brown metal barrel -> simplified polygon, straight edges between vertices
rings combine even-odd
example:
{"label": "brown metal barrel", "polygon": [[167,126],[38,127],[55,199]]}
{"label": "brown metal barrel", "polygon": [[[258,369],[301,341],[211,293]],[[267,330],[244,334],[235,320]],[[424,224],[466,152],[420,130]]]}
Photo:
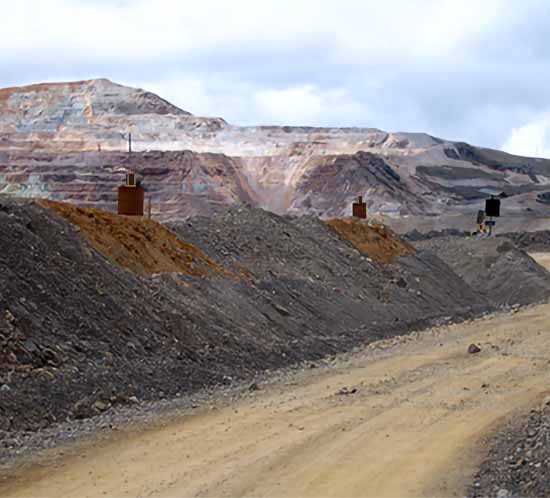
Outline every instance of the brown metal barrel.
{"label": "brown metal barrel", "polygon": [[363,200],[362,196],[358,196],[358,201],[353,203],[352,206],[352,212],[354,217],[365,219],[367,218],[367,206],[365,202],[363,202]]}
{"label": "brown metal barrel", "polygon": [[120,186],[118,189],[118,214],[122,215],[137,216],[143,216],[144,210],[144,189],[140,186]]}

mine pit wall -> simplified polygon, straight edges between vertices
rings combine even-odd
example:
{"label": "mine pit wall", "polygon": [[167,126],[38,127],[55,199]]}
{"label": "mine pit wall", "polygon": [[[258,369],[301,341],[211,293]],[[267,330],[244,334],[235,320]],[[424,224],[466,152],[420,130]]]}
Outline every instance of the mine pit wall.
{"label": "mine pit wall", "polygon": [[182,151],[152,152],[75,152],[71,153],[25,152],[0,152],[0,193],[30,198],[42,198],[71,202],[83,207],[96,207],[116,212],[118,187],[125,182],[125,170],[133,170],[142,178],[146,193],[145,205],[151,197],[153,217],[160,221],[171,221],[199,214],[211,214],[219,205],[246,204],[263,208],[279,214],[292,213],[329,217],[350,215],[352,201],[359,195],[366,195],[370,210],[391,215],[420,212],[429,209],[425,199],[411,191],[404,179],[380,156],[364,152],[340,156],[316,155],[312,152],[298,149],[289,155],[245,156],[233,157],[217,153]]}
{"label": "mine pit wall", "polygon": [[410,184],[413,180],[401,176],[382,156],[368,152],[359,151],[352,154],[329,155],[297,148],[287,155],[245,156],[238,158],[248,181],[257,195],[258,201],[255,205],[276,213],[309,214],[327,218],[351,215],[351,205],[358,195],[365,195],[370,209],[374,212],[395,216],[401,214],[429,211],[429,207],[422,195],[416,195]]}
{"label": "mine pit wall", "polygon": [[125,183],[125,170],[133,170],[142,178],[145,189],[145,207],[151,197],[153,217],[161,221],[185,218],[200,213],[210,213],[216,206],[242,202],[255,205],[259,202],[245,175],[241,171],[239,161],[220,154],[199,154],[188,151],[175,152],[135,152],[131,154],[111,152],[92,152],[57,154],[50,153],[0,152],[0,194],[68,201],[83,207],[96,207],[113,212],[117,211],[117,188]]}
{"label": "mine pit wall", "polygon": [[294,155],[289,156],[283,155],[268,155],[266,156],[241,156],[237,158],[241,165],[241,171],[254,192],[256,201],[253,205],[278,214],[283,214],[288,212],[294,200],[298,183],[307,169],[310,156]]}
{"label": "mine pit wall", "polygon": [[109,256],[98,252],[84,238],[82,231],[49,209],[30,201],[1,200],[0,216],[0,362],[0,381],[9,387],[0,391],[0,431],[35,430],[69,418],[85,418],[100,413],[100,407],[124,404],[134,395],[141,400],[153,400],[193,391],[206,386],[252,378],[260,372],[334,354],[381,337],[387,337],[455,317],[475,316],[491,308],[441,261],[423,253],[399,259],[393,265],[379,266],[339,237],[320,220],[283,218],[257,209],[233,208],[214,218],[194,218],[176,227],[178,235],[239,279],[217,275],[196,277],[179,272],[141,276],[112,262]]}

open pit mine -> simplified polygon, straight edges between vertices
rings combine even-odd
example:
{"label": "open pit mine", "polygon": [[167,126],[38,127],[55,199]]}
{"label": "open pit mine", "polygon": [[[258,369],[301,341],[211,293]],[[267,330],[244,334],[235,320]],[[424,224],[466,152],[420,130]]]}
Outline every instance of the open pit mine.
{"label": "open pit mine", "polygon": [[[85,207],[96,207],[112,211],[116,210],[116,190],[128,169],[134,170],[143,180],[154,218],[165,222],[209,213],[218,206],[244,203],[280,214],[309,214],[325,218],[349,215],[351,203],[358,194],[366,197],[370,212],[394,221],[398,231],[449,227],[470,228],[474,215],[493,191],[507,194],[505,232],[528,223],[532,229],[543,228],[550,209],[550,160],[526,158],[433,137],[422,133],[391,133],[373,128],[243,127],[228,124],[223,118],[196,117],[149,92],[119,85],[103,79],[69,83],[49,83],[0,90],[0,193],[72,202]],[[132,154],[127,153],[129,134],[132,138]]]}
{"label": "open pit mine", "polygon": [[372,128],[238,127],[221,118],[197,117],[148,92],[101,79],[0,89],[0,496],[470,496],[545,496],[549,490],[550,434],[550,272],[550,160],[520,157],[418,133],[391,133]]}

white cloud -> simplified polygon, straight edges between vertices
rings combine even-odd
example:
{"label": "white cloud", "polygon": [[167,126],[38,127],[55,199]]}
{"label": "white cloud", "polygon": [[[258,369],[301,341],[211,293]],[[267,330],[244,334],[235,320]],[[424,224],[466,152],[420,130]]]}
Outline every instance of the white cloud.
{"label": "white cloud", "polygon": [[165,99],[177,105],[183,109],[196,115],[217,116],[223,117],[225,111],[231,109],[234,105],[233,99],[240,91],[220,84],[215,77],[209,80],[198,75],[179,73],[165,75],[160,79],[140,79],[126,82],[132,86],[136,86],[153,92],[161,96]]}
{"label": "white cloud", "polygon": [[345,89],[337,88],[324,90],[311,85],[273,89],[254,89],[244,83],[230,82],[214,77],[192,75],[183,73],[177,73],[160,80],[136,80],[128,83],[154,92],[184,109],[197,115],[225,117],[229,122],[250,125],[269,124],[327,126],[342,126],[365,125],[370,116],[363,104],[355,100]]}
{"label": "white cloud", "polygon": [[252,99],[259,117],[263,123],[298,125],[339,125],[352,124],[360,120],[366,123],[367,115],[363,105],[357,102],[349,95],[345,89],[337,89],[321,90],[312,85],[303,86],[280,89],[268,89],[255,92]]}
{"label": "white cloud", "polygon": [[74,54],[84,58],[100,57],[104,59],[114,59],[138,61],[150,57],[192,57],[205,52],[250,44],[261,46],[293,43],[310,33],[309,23],[303,22],[309,9],[307,3],[281,0],[276,9],[271,10],[267,4],[249,0],[234,0],[230,2],[211,0],[196,2],[176,0],[132,0],[113,2],[62,0],[1,0],[5,4],[0,22],[0,47],[4,57],[42,54],[47,57]]}
{"label": "white cloud", "polygon": [[337,2],[312,2],[308,0],[280,0],[276,2],[259,2],[255,0],[202,0],[198,2],[175,0],[130,0],[114,2],[95,0],[1,0],[3,15],[0,21],[0,49],[4,57],[41,54],[45,57],[75,55],[80,57],[138,61],[151,57],[195,57],[200,54],[238,47],[247,51],[251,49],[278,50],[284,47],[297,47],[311,40],[325,40],[330,44],[332,55],[348,62],[360,63],[366,59],[397,57],[401,60],[429,55],[446,56],[499,20],[499,13],[510,0],[425,0],[421,1],[399,0],[384,3],[377,0],[341,0]]}
{"label": "white cloud", "polygon": [[509,153],[526,156],[550,158],[550,112],[548,111],[539,115],[527,123],[512,130],[502,149]]}

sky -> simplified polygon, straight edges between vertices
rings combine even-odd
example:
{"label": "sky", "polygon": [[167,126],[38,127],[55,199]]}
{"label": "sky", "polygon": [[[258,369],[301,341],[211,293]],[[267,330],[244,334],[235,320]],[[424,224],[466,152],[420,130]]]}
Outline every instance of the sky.
{"label": "sky", "polygon": [[0,88],[49,81],[67,81],[104,77],[119,83],[150,90],[195,115],[220,116],[229,122],[242,125],[366,126],[391,131],[416,131],[524,155],[550,157],[550,3],[546,0],[217,0],[0,0]]}

